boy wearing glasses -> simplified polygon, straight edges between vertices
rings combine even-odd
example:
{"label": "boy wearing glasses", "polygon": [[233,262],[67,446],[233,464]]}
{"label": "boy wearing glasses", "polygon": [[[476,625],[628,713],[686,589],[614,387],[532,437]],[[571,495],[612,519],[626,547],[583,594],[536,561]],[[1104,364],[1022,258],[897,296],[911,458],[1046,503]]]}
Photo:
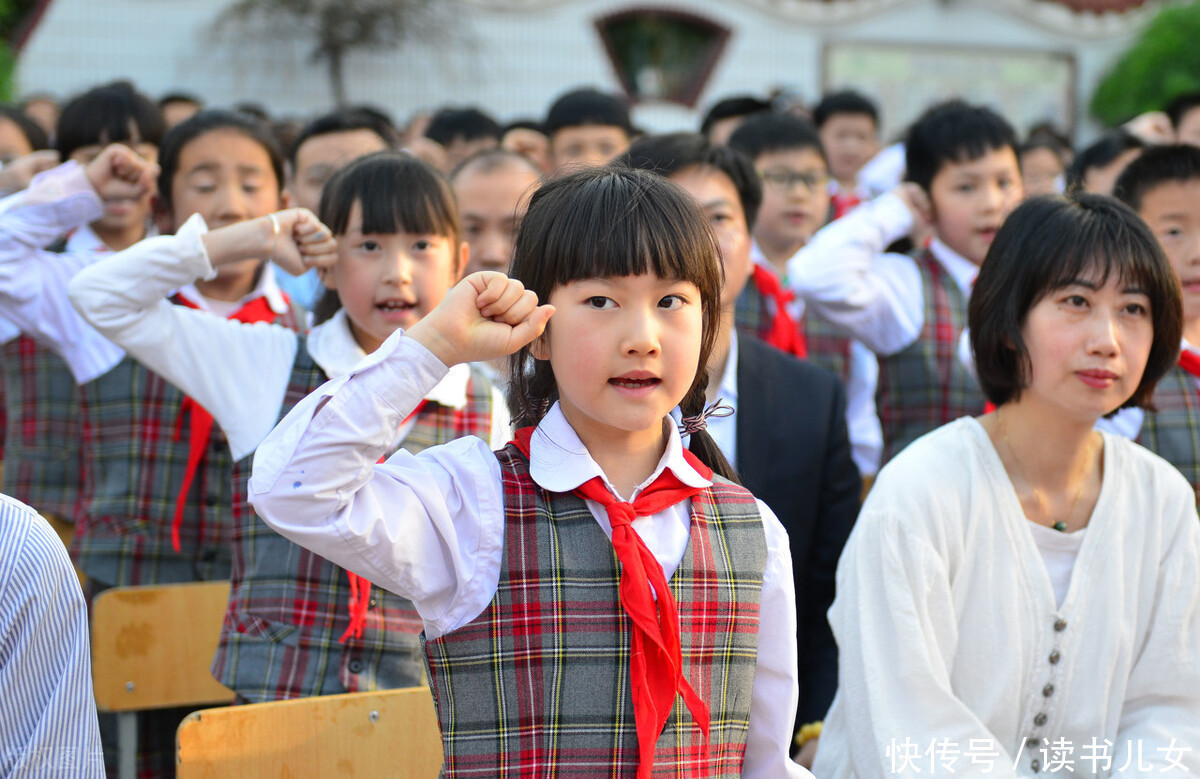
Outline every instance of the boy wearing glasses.
{"label": "boy wearing glasses", "polygon": [[815,126],[793,115],[772,112],[752,115],[736,129],[728,145],[748,155],[762,184],[762,202],[753,226],[753,275],[736,302],[736,326],[740,331],[758,337],[772,345],[835,372],[847,391],[847,423],[855,462],[864,477],[876,473],[882,439],[874,404],[876,366],[874,355],[852,339],[846,331],[817,316],[787,291],[787,263],[830,218],[829,170],[825,153]]}
{"label": "boy wearing glasses", "polygon": [[[972,283],[999,227],[1024,196],[1014,130],[1004,118],[987,108],[954,100],[931,107],[910,128],[906,141],[907,182],[825,227],[787,264],[790,287],[809,309],[844,329],[879,356],[877,404],[883,429],[883,463],[920,436],[956,418],[983,413],[985,396],[958,357]],[[885,252],[888,245],[907,236],[924,234],[932,229],[933,239],[914,256]]]}

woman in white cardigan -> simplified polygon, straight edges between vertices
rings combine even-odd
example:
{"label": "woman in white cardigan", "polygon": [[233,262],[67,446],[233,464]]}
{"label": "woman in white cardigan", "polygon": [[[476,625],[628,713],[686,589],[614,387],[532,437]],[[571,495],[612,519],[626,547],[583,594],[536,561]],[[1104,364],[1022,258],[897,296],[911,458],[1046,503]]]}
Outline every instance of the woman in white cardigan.
{"label": "woman in white cardigan", "polygon": [[914,442],[881,472],[838,566],[837,597],[829,615],[840,649],[840,688],[825,723],[814,770],[817,777],[975,776],[1008,777],[1054,772],[1075,776],[1200,774],[1200,531],[1193,490],[1168,463],[1125,439],[1093,431],[1097,419],[1121,407],[1146,405],[1156,382],[1177,359],[1181,328],[1180,286],[1154,236],[1132,211],[1108,197],[1032,198],[1012,213],[996,236],[972,293],[968,320],[980,381],[996,412],[951,423]]}

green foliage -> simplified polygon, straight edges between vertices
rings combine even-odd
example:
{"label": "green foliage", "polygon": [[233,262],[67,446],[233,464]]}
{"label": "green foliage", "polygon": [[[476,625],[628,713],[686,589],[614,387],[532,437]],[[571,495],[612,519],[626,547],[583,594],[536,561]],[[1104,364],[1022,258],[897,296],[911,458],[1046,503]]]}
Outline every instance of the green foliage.
{"label": "green foliage", "polygon": [[1200,91],[1200,47],[1196,43],[1200,38],[1200,1],[1185,5],[1167,8],[1158,13],[1140,37],[1117,61],[1099,83],[1089,106],[1091,115],[1108,126],[1115,126],[1147,111],[1161,110],[1173,99],[1184,93]]}

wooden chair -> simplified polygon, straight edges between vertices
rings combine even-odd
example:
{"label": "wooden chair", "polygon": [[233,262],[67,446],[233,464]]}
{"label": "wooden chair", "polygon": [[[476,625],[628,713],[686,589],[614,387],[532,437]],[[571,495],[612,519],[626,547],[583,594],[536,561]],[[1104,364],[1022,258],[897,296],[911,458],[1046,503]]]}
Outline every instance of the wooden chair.
{"label": "wooden chair", "polygon": [[93,600],[92,627],[93,686],[98,709],[117,713],[120,779],[134,776],[137,750],[137,711],[151,709],[232,703],[235,694],[212,677],[210,669],[229,597],[229,582],[205,582],[181,584],[114,588],[102,592]]}
{"label": "wooden chair", "polygon": [[431,779],[437,776],[442,764],[442,743],[430,692],[426,687],[326,696],[204,710],[189,715],[177,729],[177,779],[307,776],[388,777],[399,779]]}

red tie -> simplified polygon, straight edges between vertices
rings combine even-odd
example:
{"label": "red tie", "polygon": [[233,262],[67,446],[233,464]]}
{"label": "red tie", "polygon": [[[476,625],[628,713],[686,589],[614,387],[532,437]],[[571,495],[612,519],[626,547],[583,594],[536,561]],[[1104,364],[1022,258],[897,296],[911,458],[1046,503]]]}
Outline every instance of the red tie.
{"label": "red tie", "polygon": [[[351,637],[361,640],[369,607],[371,584],[369,580],[346,570],[350,590],[349,607],[350,619],[348,627],[339,639],[339,644],[344,643]],[[427,401],[423,399],[417,407],[399,423],[402,428],[407,422],[417,416],[425,406]],[[378,459],[377,463],[383,463],[387,458],[386,454]]]}
{"label": "red tie", "polygon": [[771,328],[764,339],[767,343],[802,359],[807,357],[806,341],[795,322],[790,316],[787,306],[793,299],[791,293],[783,289],[779,280],[772,271],[755,262],[753,270],[753,280],[756,288],[760,294],[774,301],[775,313]]}
{"label": "red tie", "polygon": [[1200,378],[1200,355],[1189,349],[1184,349],[1181,352],[1178,364],[1185,372],[1196,378]]}
{"label": "red tie", "polygon": [[[605,486],[600,476],[589,480],[573,491],[580,497],[594,501],[605,507],[612,527],[612,545],[622,569],[619,588],[621,606],[633,624],[630,659],[631,685],[639,752],[638,779],[649,777],[653,767],[655,746],[669,716],[677,693],[681,696],[701,731],[707,754],[710,717],[708,707],[691,686],[683,673],[677,608],[661,565],[630,524],[636,517],[656,514],[703,490],[682,483],[669,469],[665,470],[630,503],[618,500]],[[532,427],[516,430],[514,444],[528,457]],[[711,479],[712,471],[685,449],[683,455],[694,469],[707,479]],[[651,590],[658,595],[657,605]]]}
{"label": "red tie", "polygon": [[[172,540],[174,551],[181,552],[180,535],[184,506],[198,467],[206,452],[209,438],[214,422],[212,415],[190,397],[185,396],[176,425],[174,439],[179,441],[182,431],[183,416],[190,412],[190,434],[188,458],[183,484],[177,496],[177,505],[172,525]],[[265,297],[260,296],[249,302],[228,318],[248,323],[273,321],[276,317]],[[175,302],[188,308],[199,309],[197,305],[180,295],[175,295]]]}
{"label": "red tie", "polygon": [[834,210],[834,219],[840,218],[856,207],[863,201],[854,194],[839,194],[832,195],[831,200]]}

